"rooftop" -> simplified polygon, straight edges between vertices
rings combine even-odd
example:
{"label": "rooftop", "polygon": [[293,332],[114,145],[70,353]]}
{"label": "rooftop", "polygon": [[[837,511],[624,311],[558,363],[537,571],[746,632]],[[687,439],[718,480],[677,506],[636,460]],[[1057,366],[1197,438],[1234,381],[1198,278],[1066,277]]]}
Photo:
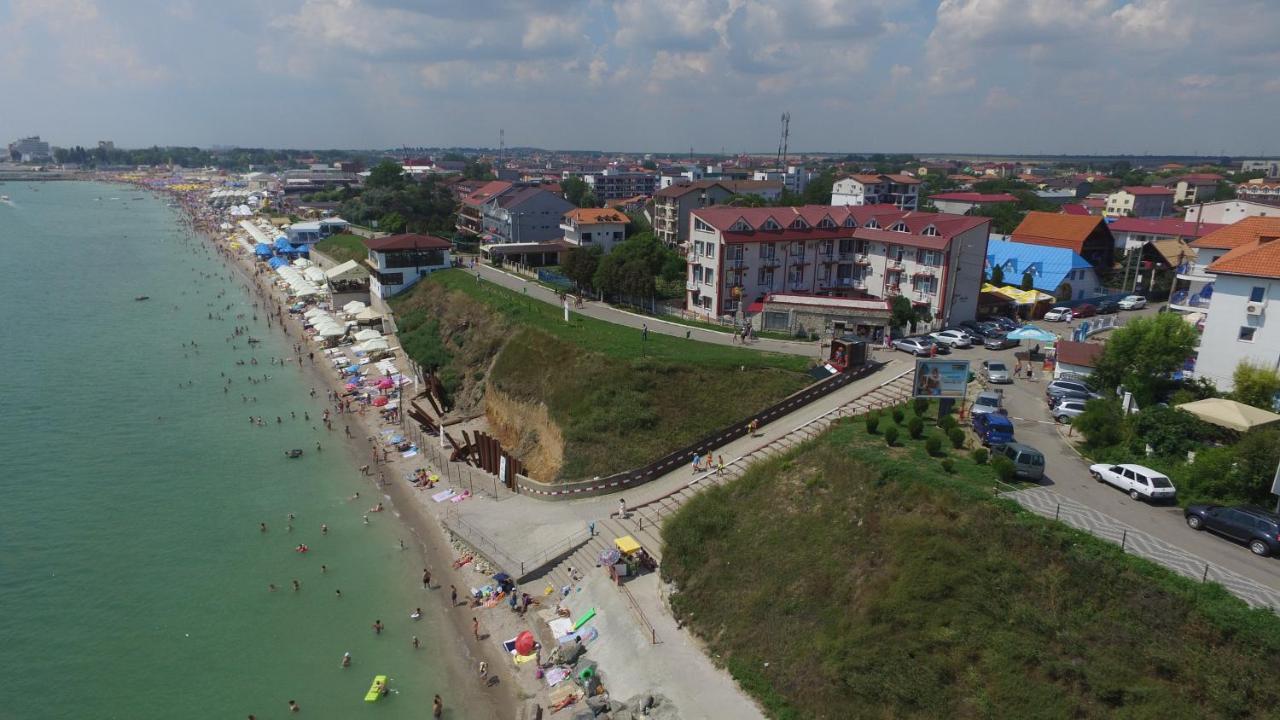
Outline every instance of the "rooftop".
{"label": "rooftop", "polygon": [[[903,211],[891,205],[838,206],[808,205],[795,207],[776,207],[746,208],[722,206],[695,209],[692,215],[721,233],[725,243],[769,242],[819,239],[858,238],[933,249],[943,249],[956,234],[989,224],[989,218],[942,213]],[[765,229],[772,219],[775,229]],[[930,227],[936,234],[922,234]]]}
{"label": "rooftop", "polygon": [[1062,283],[1073,270],[1093,268],[1088,261],[1076,252],[1068,248],[1011,241],[991,240],[987,246],[986,264],[988,268],[1001,267],[1006,281],[1017,283],[1026,272],[1032,272],[1034,288],[1054,295]]}
{"label": "rooftop", "polygon": [[1066,248],[1081,254],[1086,239],[1101,226],[1106,228],[1102,217],[1086,215],[1077,215],[1032,211],[1027,213],[1023,220],[1010,235],[1016,241],[1048,246]]}
{"label": "rooftop", "polygon": [[[1232,242],[1231,249],[1206,269],[1211,273],[1280,279],[1280,218],[1249,217],[1242,220],[1219,232],[1201,239],[1196,246],[1213,236],[1222,235],[1223,240],[1212,240],[1219,243]],[[1202,246],[1205,247],[1229,247],[1221,244]]]}
{"label": "rooftop", "polygon": [[1169,188],[1149,186],[1124,186],[1121,191],[1137,196],[1162,196],[1173,195],[1173,190]]}
{"label": "rooftop", "polygon": [[934,200],[955,201],[977,203],[1008,203],[1017,202],[1017,197],[1007,193],[988,194],[972,192],[949,192],[930,195],[929,198]]}
{"label": "rooftop", "polygon": [[1171,237],[1197,238],[1228,226],[1222,224],[1190,222],[1174,218],[1149,219],[1122,217],[1112,219],[1108,224],[1112,232],[1128,232],[1170,236]]}
{"label": "rooftop", "polygon": [[1080,342],[1061,340],[1055,343],[1056,362],[1091,368],[1095,366],[1096,360],[1101,354],[1105,346],[1099,343]]}
{"label": "rooftop", "polygon": [[379,252],[403,250],[429,250],[433,249],[448,250],[453,246],[450,241],[436,236],[424,234],[399,234],[376,238],[364,238],[364,244],[369,250]]}
{"label": "rooftop", "polygon": [[626,224],[630,222],[628,216],[619,210],[604,208],[576,208],[565,213],[563,217],[567,220],[571,220],[579,224],[617,223]]}
{"label": "rooftop", "polygon": [[1280,234],[1280,217],[1253,216],[1244,218],[1233,224],[1225,226],[1202,236],[1190,245],[1195,248],[1232,249],[1251,242],[1261,235],[1273,235]]}

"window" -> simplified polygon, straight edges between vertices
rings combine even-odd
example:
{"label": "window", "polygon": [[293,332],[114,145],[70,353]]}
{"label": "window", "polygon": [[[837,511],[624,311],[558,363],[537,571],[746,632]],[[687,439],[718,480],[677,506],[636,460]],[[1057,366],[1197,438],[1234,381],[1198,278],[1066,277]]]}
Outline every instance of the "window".
{"label": "window", "polygon": [[737,261],[742,261],[744,256],[744,247],[740,244],[735,246],[731,246],[727,248],[727,259]]}
{"label": "window", "polygon": [[776,248],[775,244],[769,243],[760,246],[761,258],[767,260],[773,260],[776,256]]}
{"label": "window", "polygon": [[792,229],[806,229],[810,226],[801,218],[797,217],[789,226]]}
{"label": "window", "polygon": [[938,236],[939,234],[937,228],[932,225],[930,225],[923,230],[921,234],[924,236]]}
{"label": "window", "polygon": [[692,278],[694,282],[702,282],[703,267],[700,265],[692,265]]}
{"label": "window", "polygon": [[710,232],[714,232],[714,229],[710,225],[699,218],[695,217],[694,220],[694,229],[698,231]]}
{"label": "window", "polygon": [[1253,342],[1256,331],[1256,327],[1245,326],[1241,326],[1239,330],[1238,339],[1240,341],[1249,342]]}
{"label": "window", "polygon": [[852,216],[847,216],[843,222],[843,226],[847,228],[856,228],[856,222]]}
{"label": "window", "polygon": [[772,286],[773,282],[773,268],[760,268],[758,272],[758,284],[765,286]]}
{"label": "window", "polygon": [[768,218],[761,226],[761,230],[778,230],[782,227],[772,218]]}
{"label": "window", "polygon": [[704,274],[704,283],[710,285],[714,284],[714,275],[715,271],[711,268],[706,268]]}
{"label": "window", "polygon": [[830,279],[830,265],[824,265],[819,268],[819,280],[825,282]]}
{"label": "window", "polygon": [[751,231],[753,228],[745,220],[739,219],[730,227],[730,231],[741,232]]}
{"label": "window", "polygon": [[792,284],[800,284],[803,280],[803,266],[792,266],[789,270],[789,279]]}
{"label": "window", "polygon": [[1262,302],[1265,297],[1265,287],[1252,287],[1250,295],[1250,302]]}
{"label": "window", "polygon": [[879,225],[877,221],[873,218],[868,220],[864,227],[874,229],[878,229]]}
{"label": "window", "polygon": [[819,222],[817,226],[819,228],[828,229],[835,228],[836,226],[833,220],[828,216],[824,216]]}
{"label": "window", "polygon": [[827,255],[831,255],[833,251],[834,243],[832,240],[827,240],[822,242],[821,247],[821,253]]}
{"label": "window", "polygon": [[889,228],[891,232],[892,231],[905,233],[909,232],[907,225],[903,222],[898,222],[893,225]]}

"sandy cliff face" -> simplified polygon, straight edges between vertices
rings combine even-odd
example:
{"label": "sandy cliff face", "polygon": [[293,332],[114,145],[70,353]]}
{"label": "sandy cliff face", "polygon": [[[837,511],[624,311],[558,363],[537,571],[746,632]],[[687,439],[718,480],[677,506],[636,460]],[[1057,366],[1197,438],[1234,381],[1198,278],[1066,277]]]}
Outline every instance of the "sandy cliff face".
{"label": "sandy cliff face", "polygon": [[551,482],[556,479],[563,465],[565,444],[561,428],[552,420],[545,404],[538,402],[524,402],[511,397],[494,387],[492,383],[486,383],[484,391],[484,410],[493,435],[499,439],[505,449],[521,459],[526,466],[529,477],[542,482]]}

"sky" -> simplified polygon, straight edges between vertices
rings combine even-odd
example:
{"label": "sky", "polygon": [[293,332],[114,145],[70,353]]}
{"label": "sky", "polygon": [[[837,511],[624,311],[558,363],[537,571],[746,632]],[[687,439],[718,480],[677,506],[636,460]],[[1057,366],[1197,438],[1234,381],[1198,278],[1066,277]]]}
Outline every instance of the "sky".
{"label": "sky", "polygon": [[781,113],[791,113],[790,150],[816,152],[1147,154],[1280,154],[1275,128],[1280,102],[1280,0],[270,0],[0,0],[0,143],[36,133],[60,147],[111,139],[119,146],[177,145],[318,148],[496,146],[502,129],[508,146],[655,152],[773,152],[778,146]]}

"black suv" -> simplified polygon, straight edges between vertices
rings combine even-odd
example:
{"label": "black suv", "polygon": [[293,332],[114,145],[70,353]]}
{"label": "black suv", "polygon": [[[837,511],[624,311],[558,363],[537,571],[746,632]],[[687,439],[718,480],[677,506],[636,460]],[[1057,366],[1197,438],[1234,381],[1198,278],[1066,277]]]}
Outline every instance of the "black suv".
{"label": "black suv", "polygon": [[1191,505],[1186,508],[1184,515],[1188,526],[1196,530],[1209,529],[1220,535],[1245,543],[1255,555],[1267,556],[1280,551],[1280,515],[1258,507],[1250,506],[1227,507],[1214,505]]}

